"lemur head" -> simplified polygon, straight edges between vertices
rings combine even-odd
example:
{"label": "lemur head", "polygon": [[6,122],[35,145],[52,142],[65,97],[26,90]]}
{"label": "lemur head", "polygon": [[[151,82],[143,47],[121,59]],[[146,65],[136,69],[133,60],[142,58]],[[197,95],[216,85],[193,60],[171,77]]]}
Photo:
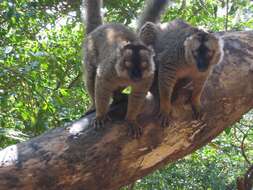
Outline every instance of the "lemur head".
{"label": "lemur head", "polygon": [[211,66],[217,64],[222,60],[223,56],[223,40],[213,34],[205,32],[201,30],[198,31],[198,32],[192,35],[186,39],[184,43],[185,57],[187,63],[191,64],[195,64],[197,68],[200,72],[204,72],[208,70]]}
{"label": "lemur head", "polygon": [[116,63],[115,68],[116,71],[118,76],[132,81],[137,82],[142,79],[147,78],[154,74],[155,67],[153,59],[153,54],[154,56],[153,50],[145,45],[141,44],[143,43],[137,42],[139,43],[129,43],[120,48],[119,51],[118,55],[119,61]]}

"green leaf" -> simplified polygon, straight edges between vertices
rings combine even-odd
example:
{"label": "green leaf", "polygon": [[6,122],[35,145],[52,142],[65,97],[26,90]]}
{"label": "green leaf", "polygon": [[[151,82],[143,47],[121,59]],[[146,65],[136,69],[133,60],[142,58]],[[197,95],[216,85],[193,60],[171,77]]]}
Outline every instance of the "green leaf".
{"label": "green leaf", "polygon": [[131,94],[132,90],[132,88],[133,87],[129,86],[123,90],[122,93],[125,94]]}

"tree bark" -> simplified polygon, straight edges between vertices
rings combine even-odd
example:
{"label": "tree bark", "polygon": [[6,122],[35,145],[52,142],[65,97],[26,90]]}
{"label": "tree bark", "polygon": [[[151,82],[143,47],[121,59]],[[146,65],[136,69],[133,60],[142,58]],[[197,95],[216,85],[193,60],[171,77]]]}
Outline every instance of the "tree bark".
{"label": "tree bark", "polygon": [[192,120],[190,106],[184,102],[189,99],[190,91],[184,88],[180,91],[178,100],[174,103],[173,119],[174,123],[172,127],[162,129],[154,118],[153,110],[156,106],[152,98],[147,98],[144,108],[139,120],[144,129],[144,135],[139,139],[133,139],[126,135],[128,129],[118,121],[123,117],[126,103],[121,104],[113,108],[110,113],[114,122],[107,125],[105,130],[96,132],[88,126],[90,119],[94,117],[94,113],[80,119],[64,127],[59,127],[29,141],[8,147],[0,152],[0,190],[10,190],[14,189],[23,190],[63,189],[68,190],[115,190],[136,180],[167,164],[177,160],[205,145],[227,128],[240,119],[244,113],[248,112],[253,106],[253,31],[246,32],[229,32],[221,34],[225,41],[225,53],[223,62],[216,66],[205,87],[202,100],[206,116],[203,123]]}

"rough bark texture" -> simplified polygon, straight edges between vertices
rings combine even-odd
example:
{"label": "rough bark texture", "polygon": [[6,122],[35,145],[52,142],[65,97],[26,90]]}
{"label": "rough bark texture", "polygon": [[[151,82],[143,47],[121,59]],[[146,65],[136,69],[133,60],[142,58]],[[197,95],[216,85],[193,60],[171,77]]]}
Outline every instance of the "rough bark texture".
{"label": "rough bark texture", "polygon": [[[253,32],[230,32],[222,34],[225,40],[225,54],[224,61],[216,67],[205,88],[202,100],[206,114],[205,125],[192,120],[190,106],[182,103],[190,96],[187,90],[182,90],[180,97],[176,104],[173,114],[175,123],[173,127],[161,129],[152,115],[152,111],[155,105],[153,99],[147,99],[143,113],[140,118],[144,129],[144,134],[139,140],[132,139],[126,135],[127,128],[118,122],[108,125],[106,130],[97,133],[87,126],[94,113],[68,126],[55,129],[48,132],[27,142],[8,147],[0,152],[0,190],[10,190],[14,189],[23,190],[61,189],[68,190],[115,190],[134,181],[167,164],[185,156],[208,143],[225,129],[238,120],[245,113],[253,107]],[[120,119],[123,115],[125,104],[121,104],[110,112],[114,119]]]}

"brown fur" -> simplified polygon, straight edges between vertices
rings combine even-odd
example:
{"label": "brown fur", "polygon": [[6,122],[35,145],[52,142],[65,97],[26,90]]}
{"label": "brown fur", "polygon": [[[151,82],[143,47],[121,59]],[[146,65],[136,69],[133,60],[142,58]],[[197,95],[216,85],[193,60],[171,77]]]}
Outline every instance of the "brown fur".
{"label": "brown fur", "polygon": [[200,99],[205,82],[210,74],[213,65],[219,63],[223,56],[223,45],[222,40],[210,33],[206,33],[181,20],[177,20],[164,24],[158,24],[156,23],[159,19],[162,12],[166,7],[166,1],[160,0],[147,0],[146,6],[139,20],[139,29],[142,33],[141,38],[146,40],[149,44],[153,45],[156,53],[156,65],[158,68],[158,72],[155,81],[158,81],[158,84],[154,84],[151,89],[155,97],[159,95],[160,105],[160,109],[158,117],[162,127],[168,126],[170,122],[170,114],[172,110],[171,101],[177,93],[173,91],[178,88],[179,81],[185,81],[191,79],[193,83],[193,92],[191,100],[194,118],[199,119],[202,115]]}
{"label": "brown fur", "polygon": [[[212,70],[212,66],[220,62],[223,56],[223,45],[221,39],[211,34],[190,26],[186,27],[181,27],[179,26],[172,28],[170,24],[169,30],[165,28],[159,37],[156,41],[155,46],[159,68],[158,73],[158,81],[160,101],[160,106],[159,119],[163,127],[168,126],[170,122],[170,114],[172,110],[171,101],[173,90],[178,80],[185,78],[191,78],[193,82],[193,92],[191,101],[194,118],[199,119],[202,115],[200,99],[204,85]],[[202,50],[206,48],[206,52],[203,63],[208,64],[205,71],[200,71],[197,65],[199,55]],[[201,42],[203,35],[205,40]]]}
{"label": "brown fur", "polygon": [[[128,29],[124,26],[119,24],[108,24],[99,27],[88,35],[84,46],[85,50],[85,62],[84,66],[85,74],[85,79],[88,92],[92,100],[93,107],[96,107],[96,117],[93,124],[95,128],[103,127],[108,118],[107,115],[110,99],[115,94],[119,94],[122,89],[128,86],[132,86],[132,91],[129,97],[126,119],[127,122],[130,126],[136,136],[140,135],[140,130],[136,122],[136,118],[140,111],[145,99],[146,94],[151,86],[153,79],[154,71],[153,54],[152,50],[145,46],[132,31]],[[138,45],[145,47],[139,53],[141,60],[141,66],[142,78],[136,82],[129,75],[129,71],[132,67],[134,63],[132,63],[132,57],[134,53],[131,49],[126,48],[128,44]]]}

